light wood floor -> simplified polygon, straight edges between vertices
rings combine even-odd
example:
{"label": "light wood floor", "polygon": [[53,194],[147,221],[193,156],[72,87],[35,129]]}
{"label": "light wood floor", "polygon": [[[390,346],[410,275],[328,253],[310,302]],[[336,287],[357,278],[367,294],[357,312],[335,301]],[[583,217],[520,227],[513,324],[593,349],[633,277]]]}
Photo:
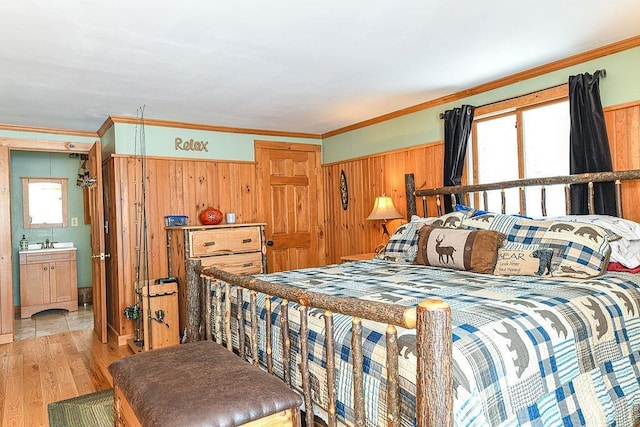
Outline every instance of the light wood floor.
{"label": "light wood floor", "polygon": [[110,363],[132,353],[127,346],[119,347],[114,343],[102,344],[98,341],[92,329],[86,329],[53,335],[24,339],[13,343],[0,345],[0,425],[5,427],[12,426],[48,426],[47,405],[52,402],[110,388],[112,381],[107,369]]}

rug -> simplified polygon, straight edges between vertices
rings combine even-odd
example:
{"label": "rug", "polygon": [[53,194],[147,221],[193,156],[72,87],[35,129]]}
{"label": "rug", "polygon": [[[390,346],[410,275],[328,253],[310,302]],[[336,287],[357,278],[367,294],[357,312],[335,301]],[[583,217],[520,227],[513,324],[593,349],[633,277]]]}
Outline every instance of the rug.
{"label": "rug", "polygon": [[114,427],[113,389],[109,389],[96,392],[61,401],[50,403],[48,407],[49,423],[50,427]]}

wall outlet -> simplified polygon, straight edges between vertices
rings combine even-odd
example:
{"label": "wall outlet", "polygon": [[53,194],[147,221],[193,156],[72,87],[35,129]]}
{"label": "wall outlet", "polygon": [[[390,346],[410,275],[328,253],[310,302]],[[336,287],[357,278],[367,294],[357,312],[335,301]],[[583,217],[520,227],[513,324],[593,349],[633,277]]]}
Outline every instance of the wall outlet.
{"label": "wall outlet", "polygon": [[71,226],[75,227],[78,226],[78,218],[76,217],[72,217],[71,220]]}

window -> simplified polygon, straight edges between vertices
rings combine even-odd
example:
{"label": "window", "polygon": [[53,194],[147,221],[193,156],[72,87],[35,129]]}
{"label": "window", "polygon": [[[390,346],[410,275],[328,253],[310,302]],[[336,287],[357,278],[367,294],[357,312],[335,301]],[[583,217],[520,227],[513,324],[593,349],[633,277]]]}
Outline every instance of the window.
{"label": "window", "polygon": [[[565,175],[569,174],[569,101],[565,97],[561,99],[532,105],[524,105],[511,108],[507,111],[498,111],[476,117],[473,124],[471,145],[472,155],[469,165],[469,179],[472,183],[481,184],[515,179]],[[565,215],[564,190],[563,186],[551,186],[546,188],[546,202],[547,216]],[[528,216],[542,216],[540,187],[531,187],[526,190],[526,212]],[[518,213],[522,211],[517,188],[506,192],[505,213]],[[489,191],[488,196],[488,206],[482,206],[477,198],[474,204],[491,211],[501,212],[501,196],[499,191]]]}

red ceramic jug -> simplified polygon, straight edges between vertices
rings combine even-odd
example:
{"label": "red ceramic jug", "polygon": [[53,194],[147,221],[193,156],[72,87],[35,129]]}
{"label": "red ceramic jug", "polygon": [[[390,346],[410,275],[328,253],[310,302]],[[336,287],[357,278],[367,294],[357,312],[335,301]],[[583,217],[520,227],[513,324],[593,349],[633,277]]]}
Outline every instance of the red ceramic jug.
{"label": "red ceramic jug", "polygon": [[212,207],[208,207],[199,214],[199,218],[202,224],[207,225],[216,225],[221,223],[223,219],[223,215],[221,211]]}

